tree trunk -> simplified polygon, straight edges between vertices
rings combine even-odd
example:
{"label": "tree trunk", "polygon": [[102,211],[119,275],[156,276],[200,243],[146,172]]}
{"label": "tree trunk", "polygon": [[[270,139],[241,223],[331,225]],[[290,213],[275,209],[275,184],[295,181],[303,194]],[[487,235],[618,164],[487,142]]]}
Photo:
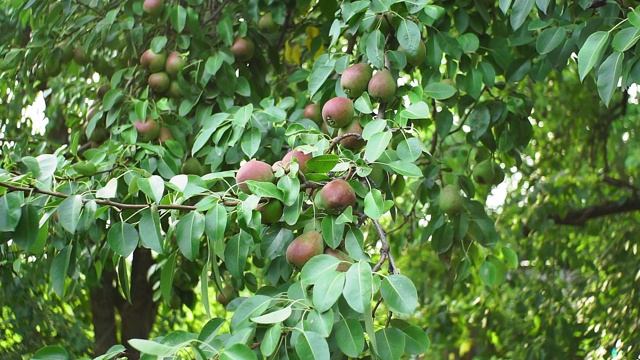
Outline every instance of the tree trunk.
{"label": "tree trunk", "polygon": [[151,255],[151,250],[143,248],[137,248],[133,254],[133,259],[131,275],[131,303],[123,302],[119,309],[122,321],[121,326],[121,343],[128,348],[127,354],[130,359],[139,359],[139,353],[129,346],[128,340],[135,338],[147,339],[154,323],[157,312],[158,303],[153,301],[153,291],[152,286],[147,279],[148,271],[155,262]]}
{"label": "tree trunk", "polygon": [[117,296],[117,289],[112,285],[115,278],[115,271],[103,270],[100,281],[100,286],[91,289],[90,293],[91,303],[92,319],[94,331],[94,354],[97,356],[105,353],[112,346],[118,343],[116,334],[115,307]]}

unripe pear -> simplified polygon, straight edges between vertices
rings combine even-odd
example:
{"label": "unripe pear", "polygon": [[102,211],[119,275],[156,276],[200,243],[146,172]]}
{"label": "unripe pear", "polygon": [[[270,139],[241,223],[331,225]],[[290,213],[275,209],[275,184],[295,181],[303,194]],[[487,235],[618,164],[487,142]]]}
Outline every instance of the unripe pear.
{"label": "unripe pear", "polygon": [[502,183],[504,181],[505,177],[505,173],[503,169],[501,168],[499,164],[492,162],[492,164],[494,171],[495,176],[494,177],[493,181],[493,185],[498,185]]}
{"label": "unripe pear", "polygon": [[203,167],[199,160],[195,157],[191,157],[186,160],[183,164],[181,168],[181,171],[183,174],[190,175],[202,176],[205,172]]}
{"label": "unripe pear", "polygon": [[145,122],[143,122],[139,119],[134,122],[134,126],[138,133],[138,137],[140,141],[144,142],[148,142],[152,141],[156,139],[160,133],[160,124],[149,116],[147,116]]}
{"label": "unripe pear", "polygon": [[303,117],[309,119],[313,121],[318,125],[322,124],[322,115],[321,110],[319,105],[315,103],[313,103],[306,106],[303,111]]}
{"label": "unripe pear", "polygon": [[259,29],[267,33],[272,33],[278,30],[278,25],[273,19],[273,17],[271,13],[265,13],[265,14],[261,16],[257,24]]}
{"label": "unripe pear", "polygon": [[302,269],[307,262],[314,256],[322,254],[324,249],[324,242],[321,234],[315,231],[310,231],[302,234],[292,241],[287,248],[286,253],[286,258],[288,262],[298,269]]}
{"label": "unripe pear", "polygon": [[158,136],[158,140],[161,142],[159,143],[163,143],[169,140],[174,140],[174,138],[169,128],[162,126],[160,129],[159,135]]}
{"label": "unripe pear", "polygon": [[255,48],[254,44],[250,39],[246,38],[237,38],[231,47],[231,51],[237,60],[245,62],[250,60],[254,56],[255,52]]}
{"label": "unripe pear", "polygon": [[368,92],[370,96],[384,102],[387,102],[393,99],[396,89],[396,82],[393,78],[392,74],[388,69],[385,68],[375,73],[368,84]]}
{"label": "unripe pear", "polygon": [[448,215],[453,216],[460,212],[464,205],[462,196],[460,195],[458,186],[452,185],[446,185],[442,190],[440,194],[439,200],[439,204],[442,211]]}
{"label": "unripe pear", "polygon": [[244,182],[250,180],[265,182],[275,182],[275,177],[271,165],[261,161],[255,160],[251,160],[241,166],[236,175],[236,182],[238,185],[238,189],[247,194],[252,194],[248,187]]}
{"label": "unripe pear", "polygon": [[474,168],[472,173],[472,177],[475,182],[479,184],[486,185],[490,185],[493,183],[495,176],[495,172],[494,168],[493,163],[489,158],[477,164]]}
{"label": "unripe pear", "polygon": [[283,212],[283,206],[281,202],[275,199],[271,199],[265,204],[261,204],[256,208],[261,214],[261,224],[271,224],[275,223],[281,219]]}
{"label": "unripe pear", "polygon": [[304,174],[309,171],[307,167],[306,162],[313,157],[312,153],[305,154],[301,151],[297,150],[292,150],[285,155],[282,160],[282,164],[285,165],[292,162],[292,158],[296,158],[299,165],[299,171]]}
{"label": "unripe pear", "polygon": [[141,54],[140,63],[143,68],[149,69],[153,73],[159,72],[163,70],[165,66],[166,62],[166,55],[163,53],[155,54],[150,48]]}
{"label": "unripe pear", "polygon": [[325,103],[322,110],[322,116],[329,126],[336,128],[344,127],[350,123],[355,115],[355,108],[352,100],[344,97],[334,97]]}
{"label": "unripe pear", "polygon": [[346,272],[350,267],[353,262],[353,259],[347,255],[347,254],[340,250],[335,249],[327,248],[324,253],[328,255],[330,255],[336,258],[341,261],[337,268],[336,267],[336,271],[342,272]]}
{"label": "unripe pear", "polygon": [[[349,149],[353,151],[357,151],[366,145],[366,141],[360,137],[352,136],[344,138],[339,142],[344,148]],[[339,137],[349,133],[354,133],[362,135],[363,129],[358,118],[355,118],[350,124],[345,127],[338,130],[338,135]]]}
{"label": "unripe pear", "polygon": [[80,46],[76,46],[73,52],[73,56],[74,60],[77,64],[82,66],[87,65],[88,61],[85,50]]}
{"label": "unripe pear", "polygon": [[170,87],[171,81],[167,73],[163,72],[157,72],[159,73],[154,73],[149,76],[148,81],[149,86],[157,93],[163,93],[167,91]]}
{"label": "unripe pear", "polygon": [[176,80],[171,80],[170,83],[169,87],[167,91],[167,95],[172,98],[180,98],[182,95],[179,84]]}
{"label": "unripe pear", "polygon": [[235,289],[230,285],[227,285],[223,287],[222,291],[217,293],[216,295],[216,299],[222,306],[226,306],[232,300],[236,297]]}
{"label": "unripe pear", "polygon": [[407,60],[407,63],[414,66],[418,66],[425,62],[426,56],[426,47],[423,41],[421,40],[420,39],[418,47],[417,52],[414,56],[408,52],[403,48],[401,46],[397,49],[404,52]]}
{"label": "unripe pear", "polygon": [[372,68],[366,63],[359,63],[351,66],[344,70],[341,76],[341,86],[346,95],[351,99],[360,97],[367,88],[368,84],[371,79],[373,72]]}
{"label": "unripe pear", "polygon": [[356,205],[356,196],[355,192],[351,186],[347,181],[340,179],[334,179],[323,187],[320,193],[320,200],[324,209],[330,214],[339,215],[348,207]]}
{"label": "unripe pear", "polygon": [[164,5],[162,0],[145,0],[143,4],[143,11],[148,14],[152,16],[157,16],[161,14],[164,8]]}
{"label": "unripe pear", "polygon": [[164,66],[166,71],[171,77],[175,77],[182,69],[184,65],[184,61],[179,52],[175,51],[168,55]]}

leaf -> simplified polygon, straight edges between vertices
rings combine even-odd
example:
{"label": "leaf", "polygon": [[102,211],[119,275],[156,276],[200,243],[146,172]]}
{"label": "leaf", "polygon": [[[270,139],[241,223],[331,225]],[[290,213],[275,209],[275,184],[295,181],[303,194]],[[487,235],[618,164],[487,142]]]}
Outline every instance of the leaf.
{"label": "leaf", "polygon": [[237,126],[238,127],[245,127],[251,118],[252,117],[253,109],[254,109],[252,104],[249,104],[242,107],[235,113],[233,121],[233,125]]}
{"label": "leaf", "polygon": [[21,207],[22,203],[22,199],[19,193],[15,192],[11,192],[4,195],[5,196],[0,196],[0,232],[6,232],[13,231],[16,227],[19,222],[21,215],[22,211]]}
{"label": "leaf", "polygon": [[451,98],[458,91],[455,87],[447,83],[443,82],[432,82],[427,85],[424,90],[427,95],[437,100],[445,100]]}
{"label": "leaf", "polygon": [[306,318],[308,325],[308,330],[316,332],[325,338],[330,336],[332,331],[335,320],[333,311],[326,311],[321,313],[316,309],[311,310]]}
{"label": "leaf", "polygon": [[474,140],[477,141],[485,134],[489,127],[491,118],[490,113],[486,106],[476,106],[469,118],[469,125],[471,129],[471,134]]}
{"label": "leaf", "polygon": [[131,303],[132,299],[131,298],[131,289],[130,272],[127,265],[127,260],[124,256],[119,258],[117,268],[118,281],[121,289],[127,302]]}
{"label": "leaf", "polygon": [[224,250],[224,258],[227,269],[232,276],[238,279],[242,278],[252,240],[251,236],[246,232],[241,232],[229,240]]}
{"label": "leaf", "polygon": [[42,348],[35,352],[35,353],[31,358],[31,360],[70,360],[71,358],[67,351],[63,348],[58,346],[47,346]]}
{"label": "leaf", "polygon": [[414,312],[418,304],[417,290],[409,278],[403,275],[397,274],[393,274],[383,279],[380,289],[381,294],[387,304],[392,311],[404,314],[410,314]]}
{"label": "leaf", "polygon": [[539,54],[546,54],[554,50],[566,40],[566,29],[563,27],[558,27],[556,28],[550,28],[543,30],[541,34],[538,37],[536,43],[536,49]]}
{"label": "leaf", "polygon": [[386,149],[390,142],[392,137],[391,131],[382,131],[384,132],[374,134],[368,142],[365,150],[364,159],[369,162],[373,162],[377,160],[382,154]]}
{"label": "leaf", "polygon": [[351,266],[346,273],[343,295],[350,307],[356,312],[363,313],[369,308],[372,297],[372,289],[373,277],[371,267],[365,261],[359,261]]}
{"label": "leaf", "polygon": [[192,211],[180,219],[176,227],[177,240],[180,251],[186,258],[193,261],[199,253],[200,241],[201,236],[204,234],[205,226],[205,217],[200,213]]}
{"label": "leaf", "polygon": [[630,12],[627,16],[630,24],[637,28],[640,28],[640,7],[636,7],[633,12]]}
{"label": "leaf", "polygon": [[614,91],[617,88],[622,72],[624,53],[615,52],[608,56],[607,58],[598,69],[597,74],[597,86],[600,97],[607,107],[613,95]]}
{"label": "leaf", "polygon": [[168,304],[170,300],[173,289],[173,280],[175,271],[177,252],[173,252],[167,259],[167,260],[162,267],[161,274],[161,279],[160,288],[162,296],[166,304]]}
{"label": "leaf", "polygon": [[164,181],[159,175],[153,175],[148,178],[137,178],[137,184],[141,191],[150,198],[157,203],[161,202],[164,190]]}
{"label": "leaf", "polygon": [[417,326],[409,326],[401,330],[405,333],[405,352],[414,355],[421,355],[427,352],[430,347],[430,341],[428,336],[426,332],[422,329]]}
{"label": "leaf", "polygon": [[113,198],[116,196],[118,182],[116,178],[111,178],[103,188],[99,189],[96,193],[96,197],[98,198],[102,198],[106,199]]}
{"label": "leaf", "polygon": [[510,17],[510,22],[513,30],[518,30],[524,23],[529,16],[535,4],[535,0],[515,0],[513,4],[512,11]]}
{"label": "leaf", "polygon": [[237,343],[227,348],[220,354],[219,359],[222,360],[248,360],[257,359],[256,354],[246,345],[241,343]]}
{"label": "leaf", "polygon": [[422,172],[419,167],[411,162],[401,160],[397,160],[389,163],[385,165],[392,169],[395,173],[406,176],[411,177],[421,177],[423,176]]}
{"label": "leaf", "polygon": [[301,359],[328,360],[330,359],[330,354],[328,345],[326,339],[314,332],[310,331],[302,331],[297,339],[295,345],[296,352]]}
{"label": "leaf", "polygon": [[[367,38],[367,40],[365,48],[365,52],[370,62],[375,68],[382,69],[384,66],[384,50],[385,38],[380,30],[375,30],[371,32]],[[417,51],[417,44],[416,46],[416,53]]]}
{"label": "leaf", "polygon": [[422,154],[423,150],[423,143],[417,138],[411,137],[399,143],[396,149],[399,159],[408,162],[413,162],[417,160]]}
{"label": "leaf", "polygon": [[383,215],[385,211],[384,206],[384,199],[382,198],[382,194],[380,190],[374,188],[369,191],[365,197],[364,202],[364,211],[367,216],[372,219],[377,220]]}
{"label": "leaf", "polygon": [[612,44],[613,49],[618,52],[622,52],[626,51],[636,44],[640,36],[640,28],[635,27],[631,27],[620,30],[614,37]]}
{"label": "leaf", "polygon": [[260,350],[263,356],[269,357],[275,352],[279,345],[282,331],[282,324],[278,323],[275,323],[266,331],[264,336],[260,345]]}
{"label": "leaf", "polygon": [[225,207],[220,203],[216,203],[207,213],[205,217],[205,231],[209,241],[218,241],[224,239],[224,234],[226,229],[227,221],[227,213]]}
{"label": "leaf", "polygon": [[19,206],[17,210],[21,210],[21,215],[12,238],[19,247],[26,250],[37,241],[39,229],[39,221],[38,210],[36,206],[31,204],[27,204],[21,208]]}
{"label": "leaf", "polygon": [[412,21],[406,18],[404,18],[398,27],[396,35],[398,42],[402,47],[404,51],[413,56],[416,56],[418,52],[418,49],[421,38],[420,30],[418,26]]}
{"label": "leaf", "polygon": [[334,154],[323,154],[310,159],[306,162],[307,168],[313,172],[320,173],[326,173],[332,170],[339,162],[339,156]]}
{"label": "leaf", "polygon": [[141,244],[146,248],[150,249],[160,254],[163,254],[163,238],[160,233],[161,227],[159,215],[157,207],[152,207],[143,211],[138,227],[139,231]]}
{"label": "leaf", "polygon": [[134,348],[144,354],[146,354],[161,357],[167,357],[172,356],[178,351],[173,347],[153,341],[144,339],[131,339],[127,342]]}
{"label": "leaf", "polygon": [[252,127],[245,131],[242,137],[241,143],[240,143],[242,151],[251,159],[259,149],[261,144],[262,137],[262,133],[257,127]]}
{"label": "leaf", "polygon": [[597,31],[590,35],[578,53],[578,68],[581,82],[589,72],[602,57],[609,39],[609,33],[605,31]]}
{"label": "leaf", "polygon": [[134,251],[138,244],[138,233],[131,224],[124,222],[119,222],[112,225],[109,230],[107,236],[108,243],[115,253],[124,257],[127,257]]}
{"label": "leaf", "polygon": [[177,33],[181,33],[186,25],[186,21],[187,13],[184,7],[180,5],[175,5],[172,9],[170,15],[170,20],[173,27]]}
{"label": "leaf", "polygon": [[268,182],[264,182],[252,180],[246,180],[244,183],[246,184],[252,194],[258,197],[263,197],[274,198],[278,200],[283,201],[284,195],[280,189],[278,189],[277,185],[273,183]]}
{"label": "leaf", "polygon": [[291,316],[292,312],[292,306],[287,306],[287,307],[256,317],[251,318],[251,321],[260,324],[273,324],[282,322]]}
{"label": "leaf", "polygon": [[363,350],[365,345],[364,332],[362,326],[358,320],[351,318],[346,318],[336,323],[335,328],[335,338],[339,349],[347,356],[356,358],[359,357]]}
{"label": "leaf", "polygon": [[395,360],[400,358],[404,352],[405,344],[405,336],[403,332],[396,328],[384,328],[376,331],[375,336],[377,345],[377,349],[376,349],[378,357],[383,360]]}
{"label": "leaf", "polygon": [[405,109],[401,111],[400,115],[409,119],[428,119],[430,116],[429,107],[424,101],[419,101],[419,102],[412,104]]}
{"label": "leaf", "polygon": [[255,295],[246,299],[238,306],[230,320],[230,327],[232,332],[249,325],[250,319],[258,316],[264,313],[267,309],[271,301],[270,297],[263,295]]}
{"label": "leaf", "polygon": [[324,312],[328,310],[336,303],[343,291],[345,280],[345,273],[341,272],[328,273],[326,276],[321,277],[314,285],[313,298],[313,303],[318,312]]}
{"label": "leaf", "polygon": [[387,121],[382,119],[376,119],[366,124],[363,130],[362,137],[365,140],[370,140],[372,136],[383,131],[387,126]]}
{"label": "leaf", "polygon": [[65,278],[66,278],[71,256],[72,245],[67,245],[56,255],[52,262],[50,270],[50,276],[53,290],[61,297],[64,297],[65,287]]}
{"label": "leaf", "polygon": [[321,65],[323,66],[314,66],[310,75],[309,80],[309,94],[312,98],[315,94],[322,86],[329,77],[334,70],[334,66]]}
{"label": "leaf", "polygon": [[313,257],[305,264],[301,271],[301,280],[305,286],[313,285],[322,277],[334,272],[339,264],[340,260],[330,255],[322,254]]}
{"label": "leaf", "polygon": [[479,271],[479,275],[484,284],[490,287],[494,287],[497,283],[496,270],[495,265],[488,261],[485,261],[481,266]]}

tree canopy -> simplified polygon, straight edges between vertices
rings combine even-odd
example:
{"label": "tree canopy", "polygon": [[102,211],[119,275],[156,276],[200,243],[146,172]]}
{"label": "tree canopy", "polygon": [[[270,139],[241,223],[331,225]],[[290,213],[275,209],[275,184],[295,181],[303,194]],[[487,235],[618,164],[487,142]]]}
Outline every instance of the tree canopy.
{"label": "tree canopy", "polygon": [[0,279],[4,296],[0,298],[4,326],[0,349],[16,358],[81,357],[147,359],[170,357],[231,359],[452,358],[620,358],[640,356],[637,227],[640,204],[636,182],[640,148],[637,136],[640,11],[627,1],[482,0],[406,1],[203,0],[63,1],[8,0],[0,4]]}

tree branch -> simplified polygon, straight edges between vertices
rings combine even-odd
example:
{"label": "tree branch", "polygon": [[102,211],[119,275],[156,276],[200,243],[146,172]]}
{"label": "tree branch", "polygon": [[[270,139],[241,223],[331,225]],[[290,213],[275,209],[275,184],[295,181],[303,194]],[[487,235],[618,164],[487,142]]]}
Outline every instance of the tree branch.
{"label": "tree branch", "polygon": [[608,201],[601,204],[589,206],[581,209],[576,209],[568,211],[566,215],[562,217],[555,215],[551,216],[555,223],[561,225],[582,226],[588,221],[593,219],[610,215],[618,214],[640,210],[640,199],[634,198],[629,198],[619,201]]}
{"label": "tree branch", "polygon": [[375,219],[371,219],[373,222],[376,228],[381,241],[381,257],[380,259],[373,268],[372,271],[378,271],[386,260],[390,261],[389,262],[389,268],[388,270],[389,274],[398,274],[399,270],[396,265],[393,257],[391,253],[389,244],[387,240],[385,231],[379,222]]}

